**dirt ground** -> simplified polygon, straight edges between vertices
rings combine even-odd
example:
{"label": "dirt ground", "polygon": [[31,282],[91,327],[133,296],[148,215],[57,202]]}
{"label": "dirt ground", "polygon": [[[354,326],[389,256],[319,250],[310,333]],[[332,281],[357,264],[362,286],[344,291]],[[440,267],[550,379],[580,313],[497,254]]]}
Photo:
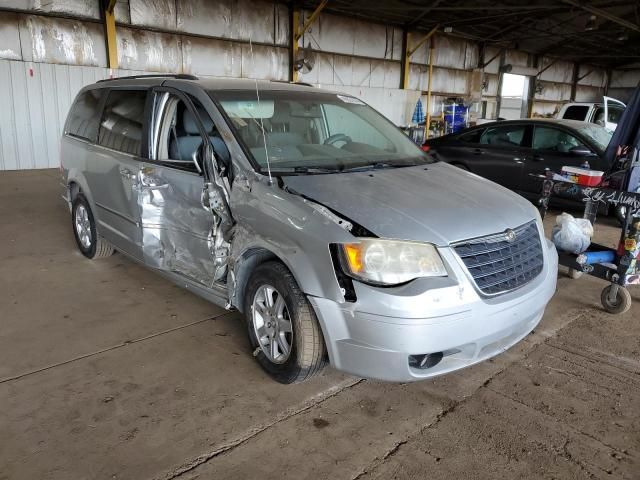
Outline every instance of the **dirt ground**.
{"label": "dirt ground", "polygon": [[[217,308],[117,254],[99,263],[85,260],[75,246],[68,212],[61,198],[57,170],[0,173],[0,390],[0,479],[208,479],[283,478],[302,479],[599,478],[640,479],[640,288],[630,290],[636,303],[626,315],[612,316],[603,312],[598,301],[604,284],[591,278],[571,280],[561,273],[557,293],[537,330],[502,356],[462,371],[415,384],[391,384],[358,379],[328,369],[319,377],[303,385],[283,386],[269,380],[252,359],[240,315]],[[619,231],[605,221],[597,227],[597,240],[614,245]]]}

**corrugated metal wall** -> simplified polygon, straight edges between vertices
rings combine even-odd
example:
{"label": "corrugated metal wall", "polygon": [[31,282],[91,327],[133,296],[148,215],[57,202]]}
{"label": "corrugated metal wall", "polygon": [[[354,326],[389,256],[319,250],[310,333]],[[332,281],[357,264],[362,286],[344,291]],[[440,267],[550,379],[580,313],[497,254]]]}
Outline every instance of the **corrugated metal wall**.
{"label": "corrugated metal wall", "polygon": [[[42,63],[34,63],[0,60],[0,105],[0,170],[51,168],[59,166],[59,141],[68,110],[75,96],[82,87],[110,76],[109,70],[101,67],[78,66]],[[141,74],[146,72],[117,70],[110,72],[114,76]]]}
{"label": "corrugated metal wall", "polygon": [[[58,138],[71,101],[82,86],[108,76],[148,72],[179,72],[218,77],[245,77],[287,80],[289,70],[289,13],[286,5],[266,0],[119,0],[116,6],[117,31],[120,71],[110,72],[106,69],[106,51],[97,0],[0,0],[0,43],[0,170],[53,167],[58,165]],[[402,32],[400,28],[322,13],[301,40],[300,46],[310,46],[316,55],[315,68],[300,79],[319,86],[356,95],[369,103],[398,125],[409,123],[416,102],[428,87],[428,48],[426,44],[417,50],[411,60],[408,90],[400,90]],[[469,96],[472,71],[479,67],[481,54],[478,45],[468,40],[439,34],[434,37],[432,113],[438,114],[447,96]],[[557,62],[538,76],[539,91],[534,96],[533,115],[552,115],[571,94],[573,63]],[[496,48],[486,47],[484,59],[495,57],[484,69],[483,100],[488,102],[487,112],[495,112],[501,62],[518,67],[533,67],[534,57],[526,52],[507,50],[501,54]],[[604,92],[606,77],[604,70],[581,65],[575,94],[578,101],[597,101]],[[612,73],[610,94],[626,98],[640,79],[637,71]],[[538,67],[543,68],[553,59],[541,58]],[[412,32],[414,39],[421,37],[419,32]]]}

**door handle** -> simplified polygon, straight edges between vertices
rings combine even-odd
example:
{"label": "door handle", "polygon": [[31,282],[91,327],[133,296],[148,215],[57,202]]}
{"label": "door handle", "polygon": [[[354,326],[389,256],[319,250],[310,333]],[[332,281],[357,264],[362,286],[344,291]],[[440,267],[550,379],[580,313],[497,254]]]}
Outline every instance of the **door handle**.
{"label": "door handle", "polygon": [[484,153],[483,149],[477,148],[473,150],[473,154],[476,155],[480,155]]}
{"label": "door handle", "polygon": [[523,162],[523,160],[519,157],[514,157],[513,159],[515,163],[522,164]]}
{"label": "door handle", "polygon": [[534,154],[532,158],[535,162],[544,161],[544,157],[538,154]]}

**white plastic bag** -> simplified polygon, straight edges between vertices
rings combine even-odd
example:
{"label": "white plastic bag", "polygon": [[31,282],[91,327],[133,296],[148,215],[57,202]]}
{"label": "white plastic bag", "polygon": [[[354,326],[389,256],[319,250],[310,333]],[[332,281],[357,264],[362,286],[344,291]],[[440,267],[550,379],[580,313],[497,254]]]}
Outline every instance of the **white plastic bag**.
{"label": "white plastic bag", "polygon": [[590,244],[593,233],[593,227],[588,219],[576,219],[571,214],[563,213],[556,217],[556,224],[552,231],[552,241],[558,249],[564,251],[576,254],[586,251]]}

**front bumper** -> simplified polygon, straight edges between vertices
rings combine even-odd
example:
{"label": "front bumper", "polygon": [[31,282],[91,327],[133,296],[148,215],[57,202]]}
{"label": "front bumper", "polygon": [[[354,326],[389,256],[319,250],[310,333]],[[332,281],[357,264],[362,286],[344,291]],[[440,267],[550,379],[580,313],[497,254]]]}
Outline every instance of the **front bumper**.
{"label": "front bumper", "polygon": [[[451,250],[446,249],[440,253],[452,270],[448,279],[422,279],[401,287],[386,289],[356,283],[357,303],[339,303],[323,298],[309,297],[323,329],[331,363],[337,369],[362,377],[401,382],[414,381],[439,375],[472,365],[505,351],[530,333],[541,320],[545,308],[556,289],[558,258],[555,248],[548,240],[543,239],[545,261],[543,271],[530,283],[514,291],[495,297],[485,297],[479,294],[466,271]],[[443,351],[443,360],[426,370],[409,366],[409,356],[430,354]]]}

